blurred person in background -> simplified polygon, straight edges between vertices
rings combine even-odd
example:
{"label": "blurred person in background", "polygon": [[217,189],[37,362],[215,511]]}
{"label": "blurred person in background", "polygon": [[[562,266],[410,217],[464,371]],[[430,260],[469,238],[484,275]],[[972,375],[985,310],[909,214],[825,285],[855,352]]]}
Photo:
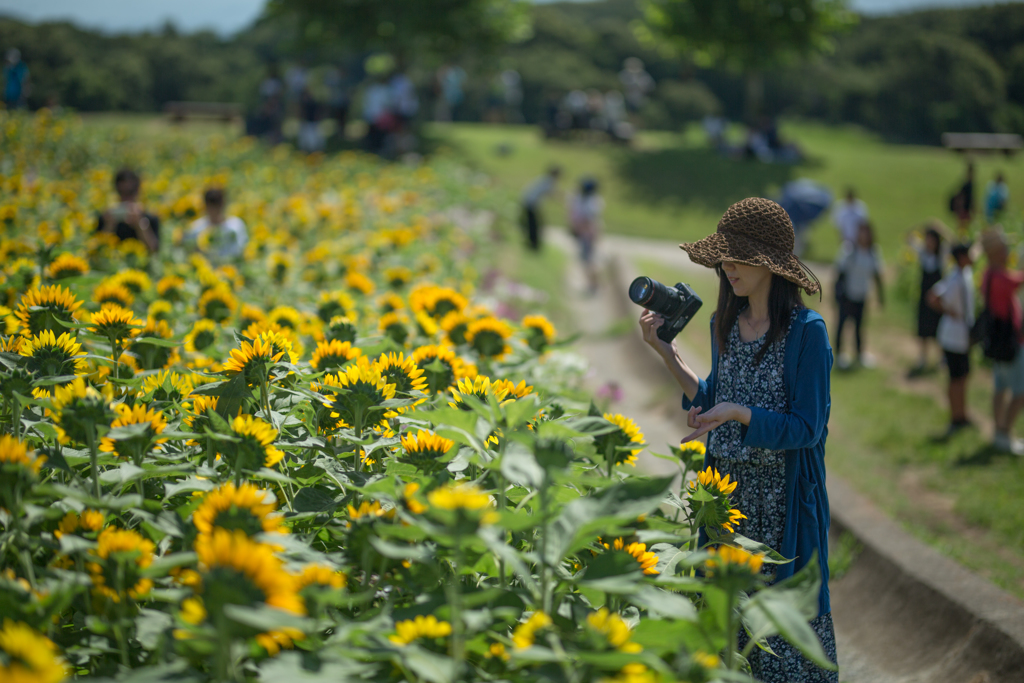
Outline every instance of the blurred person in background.
{"label": "blurred person in background", "polygon": [[985,208],[985,214],[986,220],[989,224],[993,224],[1002,214],[1006,207],[1009,197],[1009,188],[1001,172],[996,175],[994,180],[989,183],[986,189]]}
{"label": "blurred person in background", "polygon": [[541,243],[542,220],[539,209],[541,201],[554,191],[561,173],[561,167],[552,164],[544,175],[534,180],[527,188],[522,197],[523,214],[529,249],[539,251]]}
{"label": "blurred person in background", "polygon": [[298,138],[298,145],[301,150],[308,153],[316,152],[323,149],[324,140],[319,128],[320,110],[320,104],[315,97],[311,89],[307,86],[301,91],[299,108],[300,120],[300,126]]}
{"label": "blurred person in background", "polygon": [[1014,423],[1024,404],[1024,355],[1021,350],[1024,315],[1018,295],[1018,290],[1024,282],[1024,273],[1006,269],[1009,251],[1005,237],[1000,229],[991,229],[982,236],[982,244],[988,264],[982,280],[981,290],[985,308],[989,315],[984,346],[985,355],[993,361],[994,391],[993,395],[994,447],[1001,452],[1024,455],[1024,442],[1012,437]]}
{"label": "blurred person in background", "polygon": [[866,204],[856,196],[856,191],[852,187],[847,189],[846,196],[844,200],[836,204],[833,210],[832,217],[833,222],[841,237],[843,244],[852,245],[856,242],[860,225],[870,218]]}
{"label": "blurred person in background", "polygon": [[944,260],[942,232],[946,227],[936,221],[928,225],[924,233],[924,238],[915,240],[912,233],[907,240],[916,253],[921,272],[921,281],[917,315],[917,335],[919,342],[919,362],[907,373],[910,378],[919,376],[928,371],[928,351],[929,341],[936,342],[939,323],[941,315],[928,304],[928,292],[943,278]]}
{"label": "blurred person in background", "polygon": [[416,139],[413,133],[413,123],[419,110],[419,99],[412,81],[402,69],[397,69],[392,75],[389,81],[390,98],[396,124],[391,136],[394,143],[394,152],[399,153],[412,152],[416,145]]}
{"label": "blurred person in background", "polygon": [[304,62],[300,61],[287,69],[284,77],[285,95],[289,116],[301,116],[301,103],[303,93],[309,82],[308,74]]}
{"label": "blurred person in background", "polygon": [[340,66],[331,66],[324,77],[324,84],[328,91],[328,98],[327,102],[330,117],[336,122],[336,133],[339,137],[344,138],[348,117],[349,108],[351,101],[351,87],[346,70]]}
{"label": "blurred person in background", "polygon": [[139,200],[141,185],[141,178],[135,171],[123,167],[115,174],[114,185],[119,199],[118,203],[110,207],[98,216],[96,232],[103,232],[113,234],[120,241],[135,239],[142,243],[152,253],[159,251],[159,234],[160,222],[157,216],[147,212]]}
{"label": "blurred person in background", "polygon": [[579,245],[581,260],[588,280],[588,292],[591,296],[597,292],[599,281],[598,272],[594,256],[596,244],[601,232],[604,201],[598,192],[598,183],[594,178],[584,178],[580,184],[579,191],[572,196],[569,207],[570,228]]}
{"label": "blurred person in background", "polygon": [[974,205],[974,192],[973,188],[974,176],[974,167],[973,163],[969,163],[966,170],[966,176],[965,180],[958,191],[950,198],[950,211],[957,217],[959,230],[963,235],[967,230],[973,217]]}
{"label": "blurred person in background", "polygon": [[439,121],[454,121],[458,119],[459,108],[464,99],[463,85],[467,77],[466,71],[459,66],[448,63],[442,66],[437,72],[435,87],[438,95],[435,106],[435,119]]}
{"label": "blurred person in background", "polygon": [[948,438],[962,429],[971,426],[966,411],[966,391],[970,370],[969,352],[970,348],[970,331],[974,323],[974,304],[972,262],[969,242],[953,245],[950,252],[957,266],[928,292],[928,303],[942,314],[938,330],[938,341],[944,353],[949,374],[948,396],[950,405],[950,424],[944,436]]}
{"label": "blurred person in background", "polygon": [[884,306],[884,289],[882,280],[883,264],[881,254],[875,242],[873,227],[865,220],[860,226],[855,244],[843,244],[836,266],[842,285],[839,307],[838,325],[834,341],[838,367],[845,370],[851,366],[851,361],[842,354],[843,331],[847,320],[853,319],[857,356],[861,366],[869,368],[874,366],[874,359],[865,351],[865,335],[864,326],[865,310],[872,283],[874,283],[880,306]]}
{"label": "blurred person in background", "polygon": [[7,51],[3,73],[4,83],[4,103],[8,110],[19,109],[25,107],[30,88],[28,67],[22,59],[20,51],[16,48],[12,48]]}
{"label": "blurred person in background", "polygon": [[186,236],[186,242],[196,247],[205,255],[215,261],[225,262],[241,258],[248,242],[247,230],[243,221],[235,215],[226,215],[226,193],[222,188],[210,187],[204,192],[204,199],[206,215],[198,219],[192,223]]}
{"label": "blurred person in background", "polygon": [[524,120],[522,112],[523,91],[521,74],[513,69],[507,69],[502,72],[500,77],[503,87],[504,123],[519,124]]}
{"label": "blurred person in background", "polygon": [[397,122],[393,109],[392,93],[383,75],[374,75],[363,95],[363,117],[368,127],[366,138],[367,151],[377,154],[384,154],[388,135],[396,128]]}
{"label": "blurred person in background", "polygon": [[646,102],[648,94],[655,89],[655,81],[645,69],[643,61],[635,56],[624,59],[622,70],[619,74],[619,79],[625,93],[625,100],[630,112],[636,113],[640,111]]}

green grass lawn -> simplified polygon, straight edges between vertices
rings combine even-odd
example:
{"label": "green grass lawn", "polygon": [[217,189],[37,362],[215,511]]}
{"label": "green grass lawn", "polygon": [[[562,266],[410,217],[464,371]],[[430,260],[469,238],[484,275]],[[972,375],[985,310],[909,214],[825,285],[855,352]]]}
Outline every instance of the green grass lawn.
{"label": "green grass lawn", "polygon": [[[948,199],[963,178],[964,158],[940,148],[888,144],[857,128],[839,128],[804,122],[789,122],[782,126],[783,136],[799,143],[808,155],[807,162],[793,166],[731,160],[706,147],[695,127],[679,134],[660,132],[642,133],[631,150],[605,143],[545,141],[536,128],[469,124],[430,124],[425,131],[433,144],[448,148],[493,177],[498,185],[517,193],[551,163],[558,163],[567,171],[561,189],[571,188],[579,177],[589,175],[599,179],[607,203],[606,226],[610,232],[682,240],[696,239],[714,231],[719,217],[730,204],[750,195],[771,196],[787,181],[805,176],[828,185],[837,196],[852,185],[868,205],[885,255],[894,260],[907,231],[933,216],[949,222]],[[985,186],[997,170],[1005,171],[1012,194],[1007,222],[1018,228],[1024,199],[1024,157],[987,156],[977,160],[976,201],[980,206]],[[831,261],[839,244],[830,222],[823,219],[811,233],[808,259]],[[565,212],[561,201],[548,201],[548,221],[565,224]]]}

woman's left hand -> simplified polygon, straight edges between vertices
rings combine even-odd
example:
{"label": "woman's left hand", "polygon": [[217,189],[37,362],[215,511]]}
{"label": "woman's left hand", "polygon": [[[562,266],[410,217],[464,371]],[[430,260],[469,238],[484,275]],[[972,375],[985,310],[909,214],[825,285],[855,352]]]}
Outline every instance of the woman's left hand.
{"label": "woman's left hand", "polygon": [[700,407],[693,407],[688,411],[687,422],[688,426],[695,431],[683,439],[680,443],[686,443],[699,438],[721,425],[731,420],[737,420],[744,424],[749,424],[751,414],[749,408],[733,403],[719,403],[704,414]]}

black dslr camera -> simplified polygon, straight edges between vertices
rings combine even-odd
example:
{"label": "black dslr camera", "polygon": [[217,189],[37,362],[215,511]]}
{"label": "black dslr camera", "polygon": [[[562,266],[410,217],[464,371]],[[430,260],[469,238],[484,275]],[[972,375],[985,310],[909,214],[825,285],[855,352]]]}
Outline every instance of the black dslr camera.
{"label": "black dslr camera", "polygon": [[635,303],[663,316],[666,320],[657,331],[657,336],[662,340],[670,343],[688,323],[703,304],[702,300],[687,284],[677,283],[673,289],[648,277],[641,276],[635,279],[629,287],[629,297]]}

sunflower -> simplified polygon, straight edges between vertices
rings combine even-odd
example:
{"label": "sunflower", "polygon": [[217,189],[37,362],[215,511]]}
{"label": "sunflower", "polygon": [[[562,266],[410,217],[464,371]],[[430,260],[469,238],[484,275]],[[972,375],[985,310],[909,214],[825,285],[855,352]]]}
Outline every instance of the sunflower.
{"label": "sunflower", "polygon": [[158,436],[166,429],[167,423],[162,412],[143,405],[137,405],[130,407],[124,404],[116,404],[115,409],[116,417],[110,425],[110,429],[131,425],[148,425],[147,429],[140,434],[123,439],[116,440],[108,436],[102,437],[99,450],[103,452],[112,453],[123,458],[130,458],[137,463],[148,451],[150,447],[155,445],[157,449],[168,440]]}
{"label": "sunflower", "polygon": [[345,275],[344,283],[350,289],[359,292],[364,295],[371,295],[375,290],[375,286],[372,280],[362,273],[355,271],[351,271]]}
{"label": "sunflower", "polygon": [[[260,603],[303,617],[306,613],[304,599],[298,594],[296,578],[284,570],[283,565],[271,546],[251,540],[243,531],[216,528],[209,534],[202,534],[197,537],[194,547],[198,557],[203,589],[203,613],[221,614],[227,605],[239,605],[247,607]],[[284,648],[293,648],[293,641],[302,639],[303,634],[295,628],[286,627],[254,635],[255,640],[272,655]],[[197,622],[200,615],[199,610],[194,610]]]}
{"label": "sunflower", "polygon": [[147,310],[147,317],[157,320],[167,320],[170,318],[173,311],[173,304],[169,301],[162,299],[157,299],[150,304]]}
{"label": "sunflower", "polygon": [[[597,436],[594,442],[597,448],[598,453],[604,456],[609,463],[609,475],[613,465],[627,463],[635,467],[637,460],[637,456],[643,449],[642,447],[645,443],[643,435],[634,421],[619,414],[605,413],[603,418],[619,429]],[[638,448],[628,448],[633,446],[641,446]]]}
{"label": "sunflower", "polygon": [[401,437],[402,450],[404,455],[399,457],[400,461],[408,463],[427,473],[432,473],[444,468],[448,464],[440,460],[454,445],[454,441],[425,430],[419,430],[414,434],[410,432]]}
{"label": "sunflower", "polygon": [[391,642],[399,646],[405,646],[419,639],[438,639],[451,635],[452,627],[450,623],[445,621],[440,621],[433,615],[418,615],[413,619],[400,621],[395,624],[396,633],[387,637]]}
{"label": "sunflower", "polygon": [[268,266],[271,276],[278,284],[283,283],[287,275],[293,264],[291,256],[282,252],[274,252],[270,254]]}
{"label": "sunflower", "polygon": [[319,342],[310,361],[310,365],[315,369],[328,371],[335,370],[344,366],[351,361],[361,356],[362,352],[358,347],[354,347],[350,342],[340,342],[333,340]]}
{"label": "sunflower", "polygon": [[[215,396],[194,395],[189,397],[189,403],[187,406],[189,414],[184,417],[183,424],[187,426],[192,433],[199,434],[203,433],[205,427],[212,427],[212,423],[208,415],[208,411],[215,411],[217,406],[219,397]],[[189,445],[195,445],[196,441],[190,440]]]}
{"label": "sunflower", "polygon": [[395,398],[395,384],[390,383],[375,364],[371,364],[366,356],[360,356],[355,362],[336,373],[325,375],[314,390],[329,397],[322,404],[328,410],[330,419],[339,419],[351,425],[359,432],[365,424],[367,416],[384,402]]}
{"label": "sunflower", "polygon": [[523,398],[533,392],[534,387],[531,385],[526,385],[525,380],[521,380],[518,384],[513,384],[510,380],[504,379],[499,379],[492,382],[500,391],[504,391],[506,400],[511,400]]}
{"label": "sunflower", "polygon": [[104,514],[100,511],[87,509],[78,515],[72,511],[68,511],[64,516],[59,523],[58,528],[54,533],[55,537],[59,538],[65,534],[73,533],[79,529],[92,532],[98,531],[103,528],[105,520]]}
{"label": "sunflower", "polygon": [[493,316],[489,316],[469,323],[465,333],[466,342],[482,357],[499,360],[509,353],[511,349],[507,342],[513,332],[511,327],[505,322]]}
{"label": "sunflower", "polygon": [[220,442],[220,453],[227,456],[232,464],[238,460],[241,468],[252,471],[265,467],[272,467],[284,458],[284,453],[274,446],[278,433],[271,425],[252,415],[239,415],[232,420],[230,424],[232,435],[242,438],[237,442]]}
{"label": "sunflower", "polygon": [[194,323],[192,328],[186,335],[184,341],[184,346],[187,353],[197,353],[204,352],[218,342],[220,335],[220,326],[212,320],[204,318],[198,320]]}
{"label": "sunflower", "polygon": [[69,323],[74,322],[76,311],[81,307],[83,302],[77,299],[69,289],[59,285],[51,285],[29,290],[21,298],[16,314],[21,326],[21,335],[28,337],[34,336],[45,330],[60,332],[66,329],[60,322]]}
{"label": "sunflower", "polygon": [[0,659],[0,679],[8,683],[60,683],[72,673],[59,654],[58,648],[51,640],[24,623],[5,618],[0,633],[0,651],[3,655]]}
{"label": "sunflower", "polygon": [[645,575],[656,575],[660,573],[655,567],[658,562],[658,558],[656,554],[646,550],[646,544],[635,542],[626,544],[623,538],[617,538],[610,546],[606,545],[611,550],[622,551],[633,557],[637,562]]}
{"label": "sunflower", "polygon": [[404,353],[381,354],[374,362],[377,368],[386,378],[388,382],[395,385],[397,393],[406,394],[413,392],[422,392],[427,389],[427,385],[423,370],[413,361],[412,357],[406,358]]}
{"label": "sunflower", "polygon": [[267,319],[266,313],[261,308],[247,303],[243,303],[240,310],[238,328],[245,329],[256,323],[264,323]]}
{"label": "sunflower", "polygon": [[156,287],[158,296],[169,301],[181,301],[184,295],[185,280],[179,276],[169,275],[160,279],[157,283]]}
{"label": "sunflower", "polygon": [[38,378],[46,378],[79,374],[85,371],[86,365],[81,347],[76,338],[66,331],[58,337],[50,330],[43,330],[34,336],[23,341],[19,349],[20,355],[27,358],[26,369]]}
{"label": "sunflower", "polygon": [[47,277],[53,280],[58,280],[71,277],[76,277],[84,275],[89,272],[88,261],[69,253],[62,253],[53,260],[47,268],[46,273]]}
{"label": "sunflower", "polygon": [[642,646],[630,640],[631,630],[628,624],[621,616],[603,607],[587,616],[587,625],[605,638],[608,645],[622,652],[635,653],[642,651]]}
{"label": "sunflower", "polygon": [[457,380],[465,376],[465,363],[459,359],[450,347],[443,345],[426,345],[418,348],[413,352],[410,358],[417,367],[424,371],[429,392],[434,394],[443,392],[456,383]]}
{"label": "sunflower", "polygon": [[725,545],[707,549],[709,556],[705,563],[706,570],[709,576],[713,576],[717,573],[727,574],[735,571],[741,574],[756,574],[760,572],[763,564],[764,556],[760,554],[752,554],[741,548]]}
{"label": "sunflower", "polygon": [[265,343],[269,343],[275,354],[282,351],[285,355],[279,361],[297,364],[304,349],[295,330],[277,324],[268,320],[260,323],[254,323],[244,330],[241,336],[245,339],[252,340],[261,339]]}
{"label": "sunflower", "polygon": [[200,533],[212,533],[214,529],[239,530],[250,536],[263,532],[270,533],[287,533],[287,529],[283,524],[281,516],[276,514],[276,503],[271,499],[269,491],[263,490],[250,483],[244,483],[239,486],[229,482],[205,494],[200,505],[193,513],[193,524]]}
{"label": "sunflower", "polygon": [[466,335],[471,319],[462,312],[458,311],[453,311],[446,314],[440,323],[440,327],[445,333],[446,342],[454,346],[461,346],[467,343]]}
{"label": "sunflower", "polygon": [[121,284],[108,279],[97,285],[93,292],[93,300],[101,305],[115,304],[124,308],[131,308],[134,302],[135,297],[128,288]]}
{"label": "sunflower", "polygon": [[403,486],[402,501],[409,512],[413,514],[421,514],[427,510],[427,506],[422,503],[416,496],[420,488],[420,484],[411,481]]}
{"label": "sunflower", "polygon": [[145,325],[144,321],[137,319],[132,311],[123,308],[116,304],[105,304],[98,313],[93,313],[90,318],[90,331],[109,340],[112,345],[119,345],[124,341],[139,334]]}
{"label": "sunflower", "polygon": [[232,375],[242,373],[245,378],[247,384],[250,388],[260,386],[269,380],[269,366],[281,360],[285,353],[284,349],[276,350],[271,342],[264,339],[262,334],[251,341],[242,340],[240,348],[230,350],[230,356],[223,366],[224,371]]}
{"label": "sunflower", "polygon": [[417,330],[421,336],[429,338],[435,337],[441,329],[436,320],[429,315],[425,310],[415,311],[414,316]]}
{"label": "sunflower", "polygon": [[150,592],[153,586],[152,580],[141,576],[141,571],[153,563],[155,545],[136,531],[109,527],[101,532],[97,539],[97,547],[90,551],[91,560],[88,565],[95,593],[106,597],[118,604],[124,598],[119,589],[126,591],[129,597],[136,600]]}
{"label": "sunflower", "polygon": [[147,400],[152,400],[164,402],[179,402],[185,399],[190,394],[194,387],[192,377],[167,370],[161,370],[154,374],[148,375],[144,380],[138,393]]}
{"label": "sunflower", "polygon": [[525,649],[531,647],[535,642],[537,632],[543,629],[550,627],[553,623],[551,617],[542,611],[534,611],[526,621],[518,624],[513,631],[512,638],[513,647],[518,650]]}
{"label": "sunflower", "polygon": [[143,271],[136,269],[125,269],[120,271],[110,279],[115,282],[124,286],[135,295],[139,295],[151,289],[152,283],[148,275]]}
{"label": "sunflower", "polygon": [[112,416],[108,401],[95,389],[87,384],[82,377],[76,377],[74,380],[62,386],[55,387],[52,402],[52,409],[55,425],[58,429],[58,436],[62,436],[62,442],[69,439],[78,443],[87,443],[89,439],[95,437],[97,425],[109,423]]}
{"label": "sunflower", "polygon": [[343,572],[322,564],[310,564],[305,567],[296,579],[296,588],[299,592],[310,586],[320,586],[335,589],[343,589],[347,584],[348,576]]}
{"label": "sunflower", "polygon": [[383,314],[380,318],[378,324],[378,328],[388,337],[400,346],[404,345],[409,335],[408,324],[408,320],[405,315],[398,311],[392,311]]}
{"label": "sunflower", "polygon": [[412,279],[413,273],[409,268],[402,266],[395,266],[384,269],[383,274],[384,280],[391,289],[401,289]]}
{"label": "sunflower", "polygon": [[46,456],[36,456],[35,452],[30,449],[27,444],[10,434],[0,436],[0,467],[7,468],[11,466],[26,470],[34,475],[38,473],[46,460]]}
{"label": "sunflower", "polygon": [[354,320],[345,316],[334,316],[328,323],[324,333],[326,339],[344,342],[354,343],[357,337],[357,330]]}
{"label": "sunflower", "polygon": [[21,336],[0,336],[0,352],[14,354],[18,354],[21,346],[25,338]]}
{"label": "sunflower", "polygon": [[528,346],[538,353],[542,352],[555,341],[556,335],[555,328],[547,318],[541,315],[526,315],[521,322]]}
{"label": "sunflower", "polygon": [[270,323],[286,328],[297,331],[303,323],[303,315],[293,307],[289,306],[277,306],[269,312],[267,318]]}
{"label": "sunflower", "polygon": [[415,312],[424,311],[436,320],[441,320],[444,316],[453,311],[463,311],[468,305],[468,300],[461,294],[453,289],[446,287],[441,287],[431,284],[425,284],[415,288],[409,295],[410,308]]}
{"label": "sunflower", "polygon": [[340,290],[336,290],[331,292],[322,292],[319,298],[317,309],[317,315],[323,322],[328,323],[335,317],[347,317],[355,321],[355,301],[347,292]]}
{"label": "sunflower", "polygon": [[206,290],[200,297],[198,304],[199,315],[203,318],[207,318],[219,323],[228,319],[239,306],[236,298],[227,285],[221,285]]}
{"label": "sunflower", "polygon": [[488,509],[493,507],[490,495],[486,493],[474,485],[470,484],[449,484],[432,490],[428,495],[428,501],[431,506],[442,510],[455,511],[461,510],[474,512]]}
{"label": "sunflower", "polygon": [[[740,510],[734,507],[729,497],[739,485],[737,481],[730,481],[730,474],[722,477],[717,470],[709,466],[704,470],[699,472],[697,478],[689,483],[691,509],[694,513],[694,522],[699,526],[703,526],[710,532],[722,532],[733,533],[741,520],[747,518]],[[699,491],[705,495],[697,495]]]}
{"label": "sunflower", "polygon": [[377,305],[378,311],[382,314],[403,310],[405,307],[405,303],[399,295],[393,292],[388,292],[377,298]]}

